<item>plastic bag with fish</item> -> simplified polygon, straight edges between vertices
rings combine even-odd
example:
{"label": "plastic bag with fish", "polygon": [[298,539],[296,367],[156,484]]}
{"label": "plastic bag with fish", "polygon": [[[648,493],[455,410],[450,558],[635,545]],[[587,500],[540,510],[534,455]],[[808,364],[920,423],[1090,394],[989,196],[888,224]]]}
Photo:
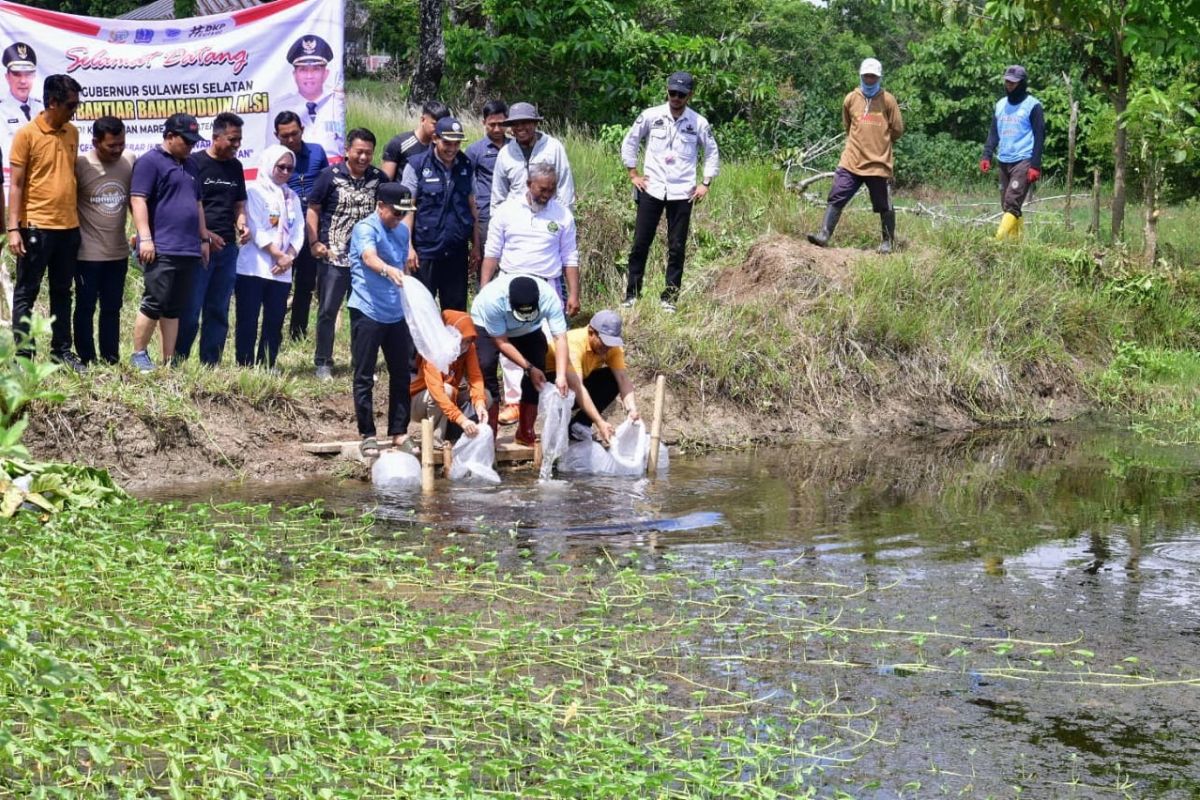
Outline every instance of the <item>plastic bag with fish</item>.
{"label": "plastic bag with fish", "polygon": [[447,372],[452,362],[459,357],[461,335],[457,329],[444,323],[442,315],[428,289],[418,280],[410,276],[403,281],[401,297],[405,320],[409,328],[416,351],[425,359],[436,366],[441,373]]}
{"label": "plastic bag with fish", "polygon": [[[617,427],[608,448],[591,439],[571,442],[567,451],[559,461],[559,470],[564,473],[638,477],[646,472],[650,442],[650,437],[642,420],[632,421],[627,419]],[[666,445],[660,445],[658,467],[659,473],[666,472],[668,458]]]}
{"label": "plastic bag with fish", "polygon": [[559,395],[557,388],[553,383],[547,382],[542,388],[539,399],[539,415],[543,421],[543,428],[541,436],[542,450],[542,463],[539,477],[546,481],[552,476],[554,464],[567,450],[569,442],[568,431],[575,398],[574,392],[569,390],[565,397]]}
{"label": "plastic bag with fish", "polygon": [[448,477],[452,480],[474,479],[498,485],[502,481],[494,468],[495,452],[493,434],[489,425],[478,425],[478,432],[473,438],[464,434],[453,446],[453,456]]}
{"label": "plastic bag with fish", "polygon": [[394,450],[389,450],[382,453],[371,468],[372,484],[378,489],[390,491],[419,489],[421,485],[421,465],[417,458],[408,453]]}

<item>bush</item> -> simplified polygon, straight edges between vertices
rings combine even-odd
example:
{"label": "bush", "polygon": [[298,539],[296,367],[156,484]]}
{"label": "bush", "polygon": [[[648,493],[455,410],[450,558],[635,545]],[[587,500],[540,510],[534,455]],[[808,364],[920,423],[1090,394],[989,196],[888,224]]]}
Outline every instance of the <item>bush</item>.
{"label": "bush", "polygon": [[905,134],[895,146],[895,177],[898,185],[935,184],[944,182],[960,183],[973,177],[982,151],[982,143],[957,140],[942,132],[932,136],[919,132]]}

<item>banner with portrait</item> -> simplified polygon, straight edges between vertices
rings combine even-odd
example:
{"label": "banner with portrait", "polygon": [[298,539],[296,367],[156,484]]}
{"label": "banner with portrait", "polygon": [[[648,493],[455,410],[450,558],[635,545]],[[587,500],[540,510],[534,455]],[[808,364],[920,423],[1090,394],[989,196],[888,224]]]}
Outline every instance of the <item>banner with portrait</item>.
{"label": "banner with portrait", "polygon": [[198,119],[201,133],[207,141],[214,116],[231,110],[244,120],[242,148],[237,155],[246,166],[256,165],[264,147],[275,144],[274,117],[283,110],[295,112],[303,124],[305,141],[323,145],[331,162],[341,160],[344,148],[345,122],[343,0],[281,0],[220,15],[172,20],[121,20],[76,16],[0,1],[0,57],[7,81],[0,89],[0,141],[7,173],[7,156],[13,133],[42,110],[42,81],[51,74],[67,74],[83,86],[74,120],[80,132],[81,153],[91,148],[91,124],[102,116],[116,116],[126,124],[128,150],[140,154],[161,142],[164,121],[174,113],[190,113]]}

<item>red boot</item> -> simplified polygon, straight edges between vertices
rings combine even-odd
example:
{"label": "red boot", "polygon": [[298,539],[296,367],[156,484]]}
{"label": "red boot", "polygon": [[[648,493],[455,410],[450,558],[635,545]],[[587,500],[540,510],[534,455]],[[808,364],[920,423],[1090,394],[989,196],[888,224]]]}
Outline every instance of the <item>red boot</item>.
{"label": "red boot", "polygon": [[499,423],[499,403],[493,403],[488,409],[488,414],[487,423],[491,429],[493,434],[493,443],[497,439]]}
{"label": "red boot", "polygon": [[537,439],[535,428],[539,408],[537,403],[526,403],[522,402],[519,406],[519,416],[517,430],[514,438],[517,444],[528,446],[533,446]]}

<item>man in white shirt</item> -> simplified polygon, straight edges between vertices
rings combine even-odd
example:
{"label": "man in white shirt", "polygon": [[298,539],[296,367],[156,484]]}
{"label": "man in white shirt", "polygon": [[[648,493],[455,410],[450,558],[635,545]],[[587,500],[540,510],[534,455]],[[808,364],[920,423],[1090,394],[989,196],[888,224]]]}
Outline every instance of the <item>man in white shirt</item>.
{"label": "man in white shirt", "polygon": [[9,152],[13,135],[21,127],[36,118],[44,107],[42,99],[31,94],[36,80],[37,58],[34,49],[24,42],[16,42],[4,49],[0,62],[4,66],[8,92],[0,92],[0,148],[3,158],[3,167],[7,171],[9,164]]}
{"label": "man in white shirt", "polygon": [[[340,163],[346,146],[345,131],[344,94],[335,86],[327,91],[325,85],[329,75],[329,64],[335,61],[335,55],[330,45],[320,36],[306,35],[296,39],[285,55],[292,68],[296,90],[272,99],[271,119],[283,111],[291,111],[298,115],[309,140],[322,146],[330,163]],[[264,149],[277,143],[273,129],[268,131]]]}
{"label": "man in white shirt", "polygon": [[[640,296],[647,257],[664,210],[667,217],[668,255],[665,287],[661,297],[662,310],[674,313],[682,281],[684,259],[692,206],[704,197],[719,171],[718,147],[708,121],[688,107],[694,88],[694,79],[688,72],[675,72],[667,80],[668,103],[645,110],[633,124],[622,145],[622,160],[636,189],[637,212],[634,239],[629,259],[625,307],[631,307]],[[646,140],[643,175],[637,172],[638,152],[642,140]],[[697,186],[696,173],[701,148],[704,152],[703,181]]]}
{"label": "man in white shirt", "polygon": [[575,197],[573,177],[565,149],[559,140],[537,129],[543,119],[532,104],[524,102],[513,103],[504,124],[513,137],[500,151],[496,159],[492,181],[491,200],[493,212],[513,194],[522,195],[532,165],[542,163],[552,166],[557,176],[556,198],[559,203],[568,208],[573,208]]}

